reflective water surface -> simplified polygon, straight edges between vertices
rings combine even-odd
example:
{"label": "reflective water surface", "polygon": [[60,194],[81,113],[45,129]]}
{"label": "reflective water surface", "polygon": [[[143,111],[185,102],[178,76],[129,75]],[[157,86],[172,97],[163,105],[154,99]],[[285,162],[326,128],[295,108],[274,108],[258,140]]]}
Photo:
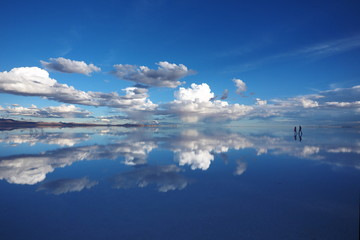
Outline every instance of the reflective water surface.
{"label": "reflective water surface", "polygon": [[0,239],[358,239],[359,227],[360,146],[359,129],[329,128],[303,128],[303,135],[294,135],[292,129],[282,128],[188,128],[111,128],[25,129],[0,132]]}

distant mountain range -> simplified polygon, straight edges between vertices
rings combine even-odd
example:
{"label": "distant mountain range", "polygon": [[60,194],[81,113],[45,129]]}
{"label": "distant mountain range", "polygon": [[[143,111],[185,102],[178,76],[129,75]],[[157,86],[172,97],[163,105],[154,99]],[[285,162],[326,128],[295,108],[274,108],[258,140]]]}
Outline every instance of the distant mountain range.
{"label": "distant mountain range", "polygon": [[10,119],[0,119],[0,130],[8,130],[20,128],[46,128],[50,127],[59,128],[68,127],[66,128],[77,127],[110,127],[152,127],[159,126],[153,124],[149,125],[143,124],[103,124],[81,123],[77,123],[69,122],[71,123],[59,122],[37,122],[25,121],[21,121]]}

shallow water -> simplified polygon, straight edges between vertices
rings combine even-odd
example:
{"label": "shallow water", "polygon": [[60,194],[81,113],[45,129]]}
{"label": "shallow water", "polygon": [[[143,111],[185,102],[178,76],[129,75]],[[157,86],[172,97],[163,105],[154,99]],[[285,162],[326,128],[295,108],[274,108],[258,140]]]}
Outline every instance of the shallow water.
{"label": "shallow water", "polygon": [[0,132],[0,239],[358,239],[359,228],[360,145],[359,129],[303,128],[303,134],[294,136],[292,129],[274,128],[232,128],[85,128],[63,129],[27,129]]}

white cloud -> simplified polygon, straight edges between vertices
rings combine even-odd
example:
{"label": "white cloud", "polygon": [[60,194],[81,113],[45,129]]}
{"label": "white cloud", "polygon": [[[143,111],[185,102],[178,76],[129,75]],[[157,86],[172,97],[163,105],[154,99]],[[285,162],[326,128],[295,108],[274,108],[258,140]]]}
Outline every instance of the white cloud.
{"label": "white cloud", "polygon": [[205,83],[200,84],[202,85],[197,85],[193,83],[192,85],[191,83],[191,88],[182,88],[182,87],[174,94],[176,99],[180,101],[187,102],[205,103],[210,101],[210,99],[214,98],[214,93],[212,93],[210,87]]}
{"label": "white cloud", "polygon": [[236,93],[240,95],[247,90],[247,86],[246,86],[245,82],[242,81],[242,80],[234,78],[232,81],[234,82],[236,87],[237,87],[236,92]]}
{"label": "white cloud", "polygon": [[61,57],[57,58],[49,58],[50,62],[40,61],[43,66],[47,69],[65,73],[78,73],[88,75],[90,75],[90,73],[95,72],[101,71],[101,69],[93,64],[87,64],[83,61],[78,61],[62,58],[64,57]]}
{"label": "white cloud", "polygon": [[193,83],[190,88],[181,88],[174,94],[175,100],[167,104],[162,105],[166,110],[165,112],[170,115],[175,116],[180,116],[181,120],[188,122],[195,122],[203,120],[221,121],[225,121],[238,119],[247,114],[253,107],[237,104],[229,104],[228,102],[219,100],[212,100],[214,97],[214,93],[212,93],[210,87],[205,83],[198,85]]}
{"label": "white cloud", "polygon": [[299,100],[304,108],[314,108],[319,106],[318,102],[310,99],[308,99],[304,97],[302,98],[299,99]]}
{"label": "white cloud", "polygon": [[52,194],[58,195],[70,192],[79,192],[85,189],[89,189],[98,184],[98,182],[89,180],[86,176],[82,178],[76,179],[62,179],[44,183],[39,186],[38,191],[42,191],[42,190]]}
{"label": "white cloud", "polygon": [[337,107],[342,107],[340,108],[347,107],[359,107],[360,109],[360,101],[356,101],[352,102],[325,102],[325,105]]}
{"label": "white cloud", "polygon": [[25,96],[38,96],[52,100],[67,103],[94,106],[106,106],[116,108],[121,108],[129,110],[154,110],[157,106],[148,99],[147,89],[133,87],[122,89],[127,93],[122,97],[115,92],[111,93],[93,92],[85,92],[74,88],[65,84],[59,84],[56,80],[49,77],[49,73],[45,70],[35,67],[23,67],[19,68],[15,68],[8,72],[0,72],[0,92]]}
{"label": "white cloud", "polygon": [[256,98],[256,104],[259,105],[266,105],[267,103],[267,101],[265,100],[261,100],[260,98]]}
{"label": "white cloud", "polygon": [[194,71],[188,69],[185,65],[181,64],[173,64],[165,61],[157,63],[158,67],[159,66],[157,70],[151,69],[145,66],[127,65],[119,64],[114,66],[115,70],[113,72],[116,76],[124,80],[130,81],[151,86],[161,87],[165,87],[174,88],[183,83],[178,80],[184,77],[194,73]]}
{"label": "white cloud", "polygon": [[0,108],[0,112],[2,112],[11,116],[18,116],[16,115],[23,116],[31,117],[50,118],[85,118],[90,116],[91,112],[79,108],[73,105],[68,105],[62,104],[64,105],[57,106],[53,106],[41,108],[39,108],[34,105],[30,107],[24,107],[20,106],[14,107]]}

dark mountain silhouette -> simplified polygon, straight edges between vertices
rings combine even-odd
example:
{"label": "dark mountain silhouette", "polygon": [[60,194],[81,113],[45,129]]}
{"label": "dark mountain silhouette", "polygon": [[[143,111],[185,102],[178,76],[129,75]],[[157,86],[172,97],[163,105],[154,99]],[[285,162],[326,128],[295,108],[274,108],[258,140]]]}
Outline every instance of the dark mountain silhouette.
{"label": "dark mountain silhouette", "polygon": [[150,127],[159,126],[153,124],[149,125],[145,124],[104,124],[82,123],[78,123],[68,122],[70,123],[62,122],[39,122],[25,121],[21,121],[10,119],[0,119],[0,130],[8,130],[22,128],[46,128],[50,127],[59,128],[63,128],[68,127],[66,128],[77,127],[130,127]]}

